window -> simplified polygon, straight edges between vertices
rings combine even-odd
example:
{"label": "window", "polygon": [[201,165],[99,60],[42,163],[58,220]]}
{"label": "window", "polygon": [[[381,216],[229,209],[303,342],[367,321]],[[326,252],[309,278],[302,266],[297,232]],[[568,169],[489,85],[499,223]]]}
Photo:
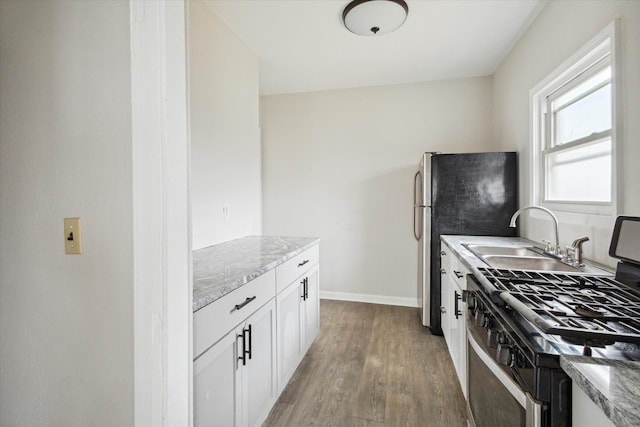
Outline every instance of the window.
{"label": "window", "polygon": [[531,102],[532,114],[533,202],[560,211],[596,214],[616,214],[616,141],[615,92],[617,88],[614,45],[615,24],[612,24],[558,69],[532,90]]}

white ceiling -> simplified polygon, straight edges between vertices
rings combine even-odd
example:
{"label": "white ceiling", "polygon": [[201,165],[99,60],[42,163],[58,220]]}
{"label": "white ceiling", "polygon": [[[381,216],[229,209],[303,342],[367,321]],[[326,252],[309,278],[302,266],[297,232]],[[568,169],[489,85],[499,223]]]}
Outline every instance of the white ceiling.
{"label": "white ceiling", "polygon": [[395,32],[377,37],[359,36],[351,33],[343,26],[341,16],[343,10],[350,0],[206,0],[210,7],[246,44],[258,56],[260,68],[260,93],[265,95],[416,82],[491,75],[502,60],[545,4],[546,0],[406,0],[410,10],[405,24]]}

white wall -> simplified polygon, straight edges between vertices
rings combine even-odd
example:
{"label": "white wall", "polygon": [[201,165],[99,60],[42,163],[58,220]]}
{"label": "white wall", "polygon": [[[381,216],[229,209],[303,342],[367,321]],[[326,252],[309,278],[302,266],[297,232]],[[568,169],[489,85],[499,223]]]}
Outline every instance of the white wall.
{"label": "white wall", "polygon": [[[259,119],[258,59],[229,28],[213,12],[204,2],[191,0],[189,4],[189,66],[191,153],[191,181],[193,248],[195,249],[251,234],[261,234],[261,161]],[[229,204],[230,218],[224,219],[223,206]]]}
{"label": "white wall", "polygon": [[263,194],[264,232],[268,234],[317,236],[321,237],[322,276],[321,291],[336,296],[408,305],[417,305],[417,244],[412,233],[413,179],[421,154],[426,151],[457,152],[492,151],[491,77],[426,83],[262,97],[261,119],[263,130]]}
{"label": "white wall", "polygon": [[[521,205],[530,204],[529,91],[537,84],[616,18],[621,18],[621,46],[623,86],[623,111],[624,133],[622,141],[623,163],[623,184],[619,214],[640,216],[640,194],[635,187],[640,180],[640,123],[637,119],[640,115],[640,50],[637,45],[640,38],[640,1],[590,1],[552,1],[547,4],[522,38],[501,64],[494,75],[494,118],[496,139],[502,149],[521,151],[520,169]],[[614,218],[563,214],[559,212],[561,245],[569,245],[573,239],[582,235],[588,235],[592,240],[585,245],[585,257],[611,265],[615,262],[607,254]],[[553,236],[548,218],[536,216],[529,221],[522,231],[525,236],[537,241]]]}
{"label": "white wall", "polygon": [[[125,426],[133,424],[133,371],[132,206],[129,2],[46,2],[0,1],[0,289],[0,425],[54,425],[81,426],[98,424]],[[63,217],[81,216],[84,229],[84,255],[64,255]]]}

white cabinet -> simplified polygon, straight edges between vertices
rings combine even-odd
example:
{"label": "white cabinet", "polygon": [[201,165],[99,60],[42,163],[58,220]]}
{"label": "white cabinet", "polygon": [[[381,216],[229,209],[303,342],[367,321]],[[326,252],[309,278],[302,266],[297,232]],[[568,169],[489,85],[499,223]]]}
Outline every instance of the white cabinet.
{"label": "white cabinet", "polygon": [[279,391],[281,391],[287,383],[297,366],[302,354],[301,336],[302,332],[301,324],[302,312],[301,296],[303,292],[301,285],[292,285],[279,294],[276,299],[277,303],[278,321],[278,377]]}
{"label": "white cabinet", "polygon": [[463,292],[466,288],[466,277],[469,272],[462,262],[446,244],[442,241],[441,250],[441,271],[442,275],[441,286],[441,322],[444,336],[463,392],[466,398],[467,357],[466,334],[466,304],[463,300]]}
{"label": "white cabinet", "polygon": [[249,359],[242,362],[242,387],[241,391],[242,401],[242,419],[248,422],[242,422],[242,426],[259,426],[266,418],[277,397],[276,358],[276,302],[272,299],[269,303],[250,317],[245,323],[248,327],[244,327],[246,337],[245,348],[245,356]]}
{"label": "white cabinet", "polygon": [[272,298],[268,303],[254,313],[242,323],[194,361],[194,425],[199,426],[258,426],[263,422],[277,397],[276,366],[276,331],[275,302]]}
{"label": "white cabinet", "polygon": [[441,248],[441,294],[440,292],[441,302],[440,308],[441,316],[441,327],[447,344],[449,344],[451,340],[450,332],[451,333],[450,319],[451,313],[451,299],[450,295],[451,291],[451,271],[450,262],[453,256],[450,249],[446,244],[442,243]]}
{"label": "white cabinet", "polygon": [[215,426],[226,427],[240,425],[240,407],[241,397],[239,393],[240,387],[237,356],[237,333],[233,331],[224,337],[216,344],[194,361],[193,371],[194,379],[193,383],[194,393],[194,426]]}
{"label": "white cabinet", "polygon": [[193,336],[195,358],[193,368],[194,382],[194,426],[199,427],[219,426],[230,427],[251,427],[261,425],[319,331],[319,247],[315,245],[195,312]]}
{"label": "white cabinet", "polygon": [[306,283],[306,288],[304,294],[302,316],[304,328],[303,351],[304,355],[313,342],[319,331],[319,265],[316,264],[315,266],[311,267],[305,275]]}
{"label": "white cabinet", "polygon": [[[276,270],[276,277],[278,282],[277,289],[281,290],[276,297],[278,318],[278,339],[277,348],[278,370],[278,385],[279,393],[283,390],[289,380],[318,333],[319,329],[319,266],[316,246],[284,264]],[[291,277],[297,277],[287,285],[282,284],[282,280],[290,280]]]}
{"label": "white cabinet", "polygon": [[454,287],[450,292],[452,303],[451,340],[450,350],[455,369],[459,379],[464,396],[467,397],[467,391],[466,387],[467,381],[467,370],[466,319],[466,302],[463,301],[463,291],[467,285],[455,279],[450,282]]}
{"label": "white cabinet", "polygon": [[610,420],[601,408],[593,402],[589,396],[577,385],[575,381],[572,381],[572,427],[587,427],[591,426],[606,427],[614,427],[614,423]]}

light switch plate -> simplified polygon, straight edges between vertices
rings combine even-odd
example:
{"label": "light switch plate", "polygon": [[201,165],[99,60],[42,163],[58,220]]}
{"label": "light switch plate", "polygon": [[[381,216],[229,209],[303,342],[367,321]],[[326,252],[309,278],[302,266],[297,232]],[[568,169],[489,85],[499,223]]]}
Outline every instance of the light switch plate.
{"label": "light switch plate", "polygon": [[81,222],[80,218],[64,218],[64,234],[65,254],[82,254],[82,235]]}

